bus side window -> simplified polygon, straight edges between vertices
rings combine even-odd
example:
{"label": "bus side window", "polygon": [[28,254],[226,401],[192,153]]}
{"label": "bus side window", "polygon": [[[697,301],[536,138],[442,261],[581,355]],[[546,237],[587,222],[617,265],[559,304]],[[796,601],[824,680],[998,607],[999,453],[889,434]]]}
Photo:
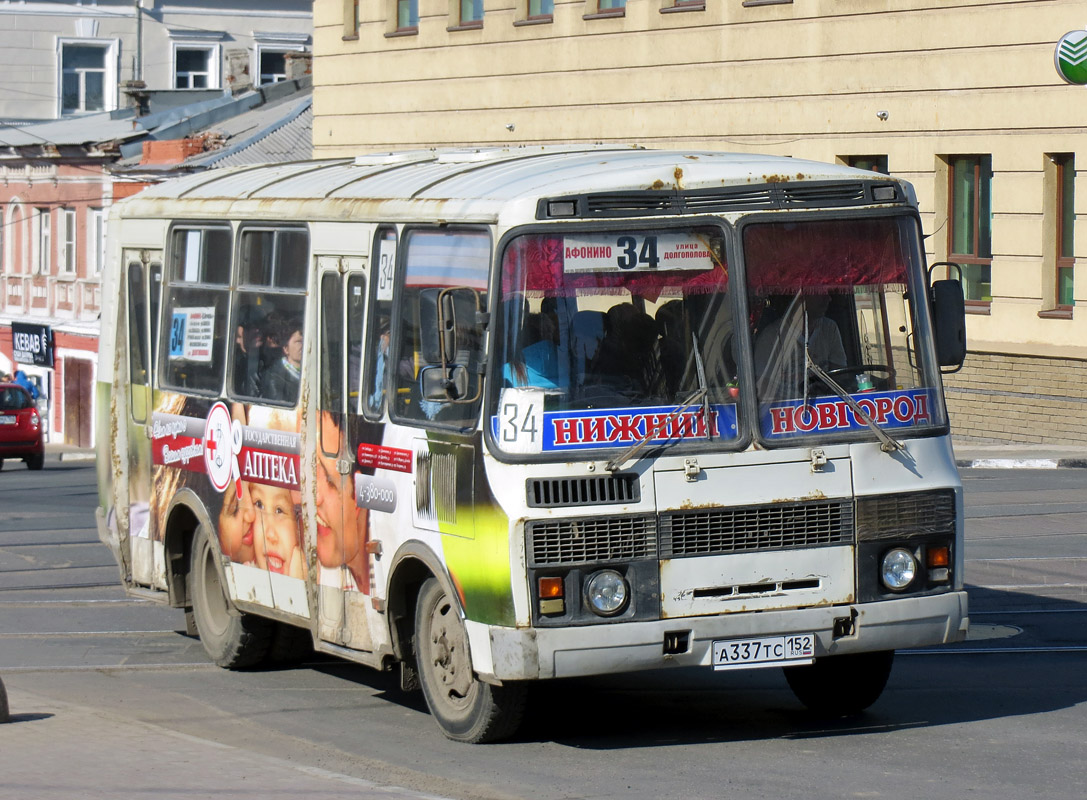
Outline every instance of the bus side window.
{"label": "bus side window", "polygon": [[353,274],[348,277],[346,303],[347,333],[346,337],[348,410],[355,415],[361,413],[364,403],[363,399],[362,370],[366,298],[365,279],[361,274]]}
{"label": "bus side window", "polygon": [[221,390],[225,359],[224,343],[228,310],[231,233],[227,227],[178,227],[173,230],[164,303],[162,354],[162,384],[167,387],[217,395]]}
{"label": "bus side window", "polygon": [[130,403],[132,419],[139,424],[147,420],[147,394],[146,389],[149,385],[148,337],[147,328],[146,278],[143,264],[137,261],[128,263],[128,332]]}
{"label": "bus side window", "polygon": [[239,258],[232,312],[231,335],[232,343],[229,387],[233,396],[266,404],[296,406],[299,391],[305,328],[305,292],[309,260],[309,238],[306,229],[246,227],[240,233]]}
{"label": "bus side window", "polygon": [[363,384],[358,406],[352,403],[352,408],[360,408],[369,419],[379,419],[384,410],[390,347],[393,286],[397,247],[396,231],[391,228],[384,228],[375,233],[370,286],[370,319],[367,325],[365,351],[367,355],[363,375]]}
{"label": "bus side window", "polygon": [[[474,309],[486,309],[491,257],[491,244],[488,232],[472,229],[444,229],[440,230],[411,230],[405,238],[403,290],[396,305],[395,356],[392,380],[395,391],[391,414],[411,423],[437,423],[445,427],[466,428],[474,425],[479,411],[482,338]],[[455,329],[444,333],[455,335],[455,340],[443,344],[437,326],[439,307],[456,319]],[[428,393],[430,389],[447,383],[451,388],[449,398]],[[439,375],[442,350],[451,353],[447,375]]]}

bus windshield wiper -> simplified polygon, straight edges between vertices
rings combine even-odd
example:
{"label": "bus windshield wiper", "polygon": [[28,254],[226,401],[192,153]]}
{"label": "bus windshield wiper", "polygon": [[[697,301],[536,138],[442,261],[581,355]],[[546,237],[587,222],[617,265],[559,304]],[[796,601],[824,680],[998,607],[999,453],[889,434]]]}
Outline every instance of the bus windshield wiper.
{"label": "bus windshield wiper", "polygon": [[885,452],[890,453],[907,449],[903,443],[892,437],[877,425],[870,415],[865,412],[858,402],[820,367],[814,362],[807,347],[805,347],[805,356],[807,369],[849,405],[855,416],[870,428],[881,442],[880,449]]}
{"label": "bus windshield wiper", "polygon": [[627,449],[606,463],[605,469],[610,472],[614,472],[635,455],[662,430],[666,430],[673,420],[696,403],[701,402],[708,437],[711,429],[709,412],[708,387],[701,355],[699,351],[697,339],[692,332],[693,352],[695,358],[699,387],[686,401],[671,412],[659,423],[651,427],[647,424],[646,433],[636,442]]}

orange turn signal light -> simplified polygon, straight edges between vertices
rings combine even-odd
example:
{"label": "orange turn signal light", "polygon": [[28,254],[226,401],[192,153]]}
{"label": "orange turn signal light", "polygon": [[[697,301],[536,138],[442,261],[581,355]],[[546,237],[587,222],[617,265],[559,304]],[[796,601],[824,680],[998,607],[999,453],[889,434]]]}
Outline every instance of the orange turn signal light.
{"label": "orange turn signal light", "polygon": [[934,547],[929,547],[927,551],[927,566],[930,568],[947,567],[950,565],[950,556],[949,547],[945,546],[938,546]]}
{"label": "orange turn signal light", "polygon": [[539,595],[540,599],[547,599],[562,598],[564,595],[564,580],[560,577],[542,577],[538,579]]}

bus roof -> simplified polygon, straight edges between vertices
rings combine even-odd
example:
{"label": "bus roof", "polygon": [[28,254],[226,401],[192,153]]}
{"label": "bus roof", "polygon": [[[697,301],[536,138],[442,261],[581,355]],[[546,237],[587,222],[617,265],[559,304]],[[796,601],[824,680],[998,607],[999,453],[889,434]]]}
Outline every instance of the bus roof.
{"label": "bus roof", "polygon": [[[497,221],[502,210],[521,200],[533,208],[540,198],[646,191],[695,193],[730,187],[834,181],[895,181],[888,176],[837,165],[773,156],[705,151],[649,150],[634,146],[570,145],[423,150],[364,155],[357,157],[211,170],[160,183],[121,203],[125,217],[292,217],[337,220],[413,220],[424,219]],[[608,216],[641,216],[652,211]]]}

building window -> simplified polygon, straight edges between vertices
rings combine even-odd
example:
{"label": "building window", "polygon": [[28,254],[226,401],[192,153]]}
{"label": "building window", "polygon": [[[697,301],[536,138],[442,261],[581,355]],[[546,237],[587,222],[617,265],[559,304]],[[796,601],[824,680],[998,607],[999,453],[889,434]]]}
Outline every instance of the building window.
{"label": "building window", "polygon": [[349,39],[358,39],[359,12],[359,4],[358,0],[344,0],[343,27],[343,37]]}
{"label": "building window", "polygon": [[70,114],[108,110],[107,88],[111,85],[108,57],[112,49],[107,45],[78,43],[60,43],[61,76],[60,80],[61,114]]}
{"label": "building window", "polygon": [[598,11],[603,12],[621,10],[625,8],[626,0],[599,0],[598,5]]}
{"label": "building window", "polygon": [[553,17],[554,8],[554,0],[528,0],[528,18],[532,19]]}
{"label": "building window", "polygon": [[60,270],[65,273],[74,273],[76,269],[76,213],[74,209],[64,208],[61,215],[63,243],[60,255]]}
{"label": "building window", "polygon": [[19,274],[25,272],[29,263],[29,239],[26,227],[27,215],[20,200],[16,197],[9,201],[5,230],[8,234],[5,241],[4,260],[9,274]]}
{"label": "building window", "polygon": [[88,264],[90,273],[94,275],[100,274],[104,266],[105,260],[106,222],[105,210],[101,208],[90,208],[89,212],[87,241],[88,249]]}
{"label": "building window", "polygon": [[397,0],[396,12],[397,14],[397,20],[396,31],[409,32],[417,30],[418,26],[418,0]]}
{"label": "building window", "polygon": [[460,25],[482,25],[483,19],[483,0],[460,0]]}
{"label": "building window", "polygon": [[264,85],[276,83],[286,79],[286,54],[281,51],[275,51],[261,50],[259,66],[259,85]]}
{"label": "building window", "polygon": [[1075,177],[1074,154],[1060,154],[1052,157],[1056,171],[1056,260],[1056,303],[1058,308],[1071,309],[1074,304],[1074,267]]}
{"label": "building window", "polygon": [[51,216],[49,207],[35,207],[35,221],[38,234],[37,239],[38,252],[37,265],[38,274],[48,275],[51,271]]}
{"label": "building window", "polygon": [[978,155],[949,156],[950,185],[948,197],[949,235],[949,259],[960,264],[966,300],[978,304],[991,302],[991,177],[991,157]]}
{"label": "building window", "polygon": [[842,159],[844,163],[851,167],[889,175],[888,162],[888,157],[885,155],[864,155],[862,156],[847,156]]}
{"label": "building window", "polygon": [[310,35],[281,32],[254,32],[254,38],[256,45],[253,60],[255,67],[256,85],[269,85],[285,80],[287,76],[287,54],[292,53],[305,53],[310,40]]}
{"label": "building window", "polygon": [[197,89],[214,88],[214,81],[215,72],[213,64],[214,48],[178,46],[175,50],[174,66],[175,70],[174,89]]}

